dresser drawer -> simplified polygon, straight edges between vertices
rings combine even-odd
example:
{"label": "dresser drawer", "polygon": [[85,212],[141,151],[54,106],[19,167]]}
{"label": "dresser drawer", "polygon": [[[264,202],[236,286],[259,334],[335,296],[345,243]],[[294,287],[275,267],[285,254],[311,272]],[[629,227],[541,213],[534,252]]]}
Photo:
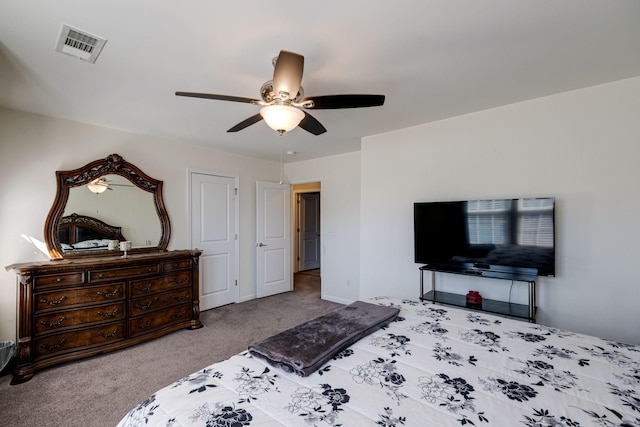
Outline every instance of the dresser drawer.
{"label": "dresser drawer", "polygon": [[160,264],[149,264],[147,265],[115,269],[110,269],[89,271],[89,282],[94,283],[110,280],[119,279],[128,279],[132,277],[138,277],[160,273]]}
{"label": "dresser drawer", "polygon": [[119,302],[119,303],[100,305],[69,310],[39,315],[34,317],[34,331],[35,335],[40,335],[45,333],[52,332],[71,327],[98,322],[110,321],[124,319],[125,315],[125,302]]}
{"label": "dresser drawer", "polygon": [[124,339],[124,321],[106,325],[102,325],[90,328],[78,329],[73,329],[69,331],[34,339],[33,349],[35,358],[54,355],[58,353],[63,353],[85,347],[100,345],[119,341]]}
{"label": "dresser drawer", "polygon": [[179,290],[162,293],[134,299],[131,300],[129,306],[129,316],[135,316],[156,310],[161,309],[166,307],[191,301],[192,295],[191,288],[184,288]]}
{"label": "dresser drawer", "polygon": [[85,276],[83,270],[78,272],[64,273],[49,275],[35,276],[33,280],[34,290],[41,288],[64,285],[76,285],[83,284]]}
{"label": "dresser drawer", "polygon": [[131,319],[129,325],[129,333],[131,337],[154,331],[164,326],[191,319],[192,311],[191,304],[184,304],[182,305],[170,308]]}
{"label": "dresser drawer", "polygon": [[157,277],[130,282],[130,296],[132,297],[150,294],[170,289],[183,287],[192,285],[190,270],[185,272],[173,274],[162,277]]}
{"label": "dresser drawer", "polygon": [[82,304],[95,303],[110,301],[117,301],[125,299],[125,288],[124,283],[117,283],[108,285],[65,289],[47,292],[42,292],[34,294],[34,312],[36,313],[47,310],[71,307]]}
{"label": "dresser drawer", "polygon": [[165,272],[169,272],[177,270],[191,269],[192,265],[192,261],[190,260],[180,260],[182,261],[177,261],[165,263],[163,265],[163,271]]}

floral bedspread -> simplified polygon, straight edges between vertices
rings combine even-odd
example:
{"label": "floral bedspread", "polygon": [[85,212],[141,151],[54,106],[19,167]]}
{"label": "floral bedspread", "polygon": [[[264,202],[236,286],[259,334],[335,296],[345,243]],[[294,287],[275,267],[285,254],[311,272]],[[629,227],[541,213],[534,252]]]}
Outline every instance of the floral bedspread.
{"label": "floral bedspread", "polygon": [[319,370],[305,378],[280,371],[245,352],[207,367],[160,390],[130,411],[118,426],[199,426],[222,427],[260,426],[479,426],[640,426],[640,347],[491,315],[421,302],[380,297],[369,302],[400,307],[400,314],[394,322],[366,337],[337,355]]}

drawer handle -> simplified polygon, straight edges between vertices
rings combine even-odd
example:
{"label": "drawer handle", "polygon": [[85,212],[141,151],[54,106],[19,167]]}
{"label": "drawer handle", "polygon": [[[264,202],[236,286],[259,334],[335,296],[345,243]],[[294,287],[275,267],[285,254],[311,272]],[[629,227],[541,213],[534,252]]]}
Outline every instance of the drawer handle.
{"label": "drawer handle", "polygon": [[117,335],[119,331],[119,328],[117,328],[111,333],[106,333],[106,334],[101,331],[98,332],[97,335],[102,337],[105,338],[111,338]]}
{"label": "drawer handle", "polygon": [[148,292],[151,289],[152,285],[153,284],[149,283],[145,285],[147,286],[137,285],[135,286],[136,290],[137,290],[144,293],[144,292]]}
{"label": "drawer handle", "polygon": [[142,310],[146,310],[150,308],[152,304],[152,301],[148,301],[148,303],[143,305],[138,304],[134,304],[135,307]]}
{"label": "drawer handle", "polygon": [[48,351],[60,349],[59,348],[66,343],[66,339],[63,338],[56,344],[51,345],[47,344],[41,344],[41,348],[43,348]]}
{"label": "drawer handle", "polygon": [[179,313],[174,313],[173,316],[176,319],[184,318],[187,314],[187,313],[186,309]]}
{"label": "drawer handle", "polygon": [[67,297],[63,295],[63,296],[58,299],[59,300],[54,300],[50,301],[45,298],[41,298],[40,301],[42,303],[47,304],[50,306],[56,306],[60,304],[64,301],[65,301]]}
{"label": "drawer handle", "polygon": [[50,323],[44,320],[41,321],[40,324],[50,328],[56,328],[61,326],[62,324],[66,319],[65,315],[64,317],[63,315],[58,322],[52,322]]}
{"label": "drawer handle", "polygon": [[188,282],[189,282],[190,279],[187,277],[180,277],[176,279],[169,280],[169,283],[181,285],[183,285]]}
{"label": "drawer handle", "polygon": [[116,308],[110,313],[106,313],[100,310],[97,314],[107,318],[112,318],[116,316],[119,312],[119,310],[120,309]]}
{"label": "drawer handle", "polygon": [[149,272],[153,272],[155,269],[151,267],[148,267],[147,270]]}
{"label": "drawer handle", "polygon": [[151,320],[146,320],[148,321],[144,324],[136,324],[135,326],[140,329],[145,329],[150,327],[151,325]]}
{"label": "drawer handle", "polygon": [[185,301],[187,299],[187,295],[183,294],[184,295],[177,295],[173,296],[173,299],[177,301]]}
{"label": "drawer handle", "polygon": [[115,296],[119,293],[119,289],[115,288],[112,292],[109,292],[105,293],[101,291],[97,291],[96,294],[100,296],[102,296],[106,298],[111,298]]}
{"label": "drawer handle", "polygon": [[101,274],[98,274],[98,278],[101,279],[103,279],[105,277],[103,273],[99,273]]}
{"label": "drawer handle", "polygon": [[57,279],[56,277],[56,282],[60,283],[61,282],[63,281],[63,278],[59,277]]}

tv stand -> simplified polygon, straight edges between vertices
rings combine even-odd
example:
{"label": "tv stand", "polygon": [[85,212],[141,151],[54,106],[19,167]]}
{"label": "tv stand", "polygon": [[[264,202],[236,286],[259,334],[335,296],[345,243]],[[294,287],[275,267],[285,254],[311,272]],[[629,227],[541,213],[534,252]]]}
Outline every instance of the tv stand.
{"label": "tv stand", "polygon": [[[462,263],[460,264],[428,264],[420,267],[421,276],[420,285],[420,299],[448,305],[466,307],[466,296],[436,290],[435,272],[499,279],[504,280],[527,282],[529,289],[528,304],[517,304],[509,302],[483,298],[481,307],[473,309],[527,320],[535,324],[536,306],[536,285],[537,269],[527,268],[519,268],[472,264],[474,263]],[[431,290],[425,293],[424,286],[424,271],[431,271]]]}

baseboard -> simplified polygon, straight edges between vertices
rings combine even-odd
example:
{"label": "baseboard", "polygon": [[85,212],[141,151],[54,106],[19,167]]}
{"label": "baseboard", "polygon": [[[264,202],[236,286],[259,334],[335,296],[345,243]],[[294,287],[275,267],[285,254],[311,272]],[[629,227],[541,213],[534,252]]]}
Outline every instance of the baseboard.
{"label": "baseboard", "polygon": [[[354,302],[356,301],[354,300],[350,300],[336,297],[324,294],[322,294],[321,299],[341,304],[348,305]],[[257,298],[256,294],[253,294],[239,298],[237,302],[240,303],[245,302],[256,299]]]}
{"label": "baseboard", "polygon": [[238,303],[246,302],[257,298],[255,293],[250,295],[239,298]]}
{"label": "baseboard", "polygon": [[346,305],[352,304],[356,300],[350,300],[336,297],[324,294],[321,294],[321,299],[328,301]]}

